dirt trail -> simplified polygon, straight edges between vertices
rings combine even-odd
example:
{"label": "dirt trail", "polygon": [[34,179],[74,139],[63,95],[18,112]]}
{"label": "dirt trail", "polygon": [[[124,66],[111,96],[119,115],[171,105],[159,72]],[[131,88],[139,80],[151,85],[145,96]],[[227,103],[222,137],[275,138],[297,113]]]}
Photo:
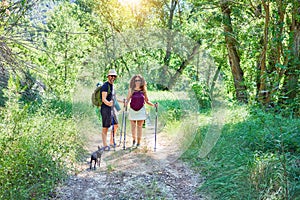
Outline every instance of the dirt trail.
{"label": "dirt trail", "polygon": [[[134,149],[130,148],[132,139],[130,133],[127,133],[126,151],[122,149],[123,145],[116,147],[115,152],[113,148],[108,152],[103,153],[101,163],[101,167],[94,170],[89,169],[90,156],[87,156],[86,162],[81,164],[78,170],[81,172],[76,175],[70,176],[68,180],[62,185],[57,188],[51,199],[63,199],[61,200],[74,199],[78,200],[85,199],[89,200],[96,199],[175,199],[208,199],[195,191],[202,184],[203,178],[189,168],[187,164],[177,159],[180,153],[175,145],[170,144],[170,139],[161,132],[157,136],[157,149],[154,153],[154,128],[152,123],[148,122],[143,132],[144,136],[142,144],[138,149]],[[98,145],[103,143],[101,141],[100,130],[96,133],[89,133],[89,137],[87,143],[87,147],[90,152],[96,151]],[[119,145],[120,136],[118,134],[116,140]]]}

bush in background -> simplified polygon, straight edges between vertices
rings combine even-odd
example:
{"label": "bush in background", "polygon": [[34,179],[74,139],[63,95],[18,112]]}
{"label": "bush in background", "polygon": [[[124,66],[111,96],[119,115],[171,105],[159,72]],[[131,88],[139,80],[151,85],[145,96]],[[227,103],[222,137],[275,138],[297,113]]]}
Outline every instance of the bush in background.
{"label": "bush in background", "polygon": [[77,131],[75,121],[71,118],[67,118],[57,110],[49,109],[54,104],[45,102],[42,104],[23,104],[19,101],[20,97],[14,88],[6,91],[8,99],[6,103],[6,107],[1,109],[0,117],[0,183],[1,187],[0,192],[0,199],[42,199],[49,195],[49,194],[57,182],[63,180],[69,171],[73,169],[73,165],[78,157],[82,152],[82,147],[81,140]]}
{"label": "bush in background", "polygon": [[209,90],[205,84],[203,83],[195,83],[192,85],[192,89],[194,92],[200,108],[204,109],[211,108],[211,100]]}

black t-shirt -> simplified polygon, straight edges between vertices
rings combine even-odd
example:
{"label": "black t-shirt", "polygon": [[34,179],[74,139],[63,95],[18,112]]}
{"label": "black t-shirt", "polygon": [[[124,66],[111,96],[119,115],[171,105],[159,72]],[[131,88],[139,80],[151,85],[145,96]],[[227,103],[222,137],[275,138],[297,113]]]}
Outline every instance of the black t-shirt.
{"label": "black t-shirt", "polygon": [[[101,92],[101,96],[102,96],[102,92],[107,92],[107,98],[106,96],[107,101],[111,101],[112,99],[112,95],[113,85],[108,82],[105,82],[102,87],[100,91]],[[101,107],[103,106],[108,107],[110,107],[105,104],[106,103],[102,103]]]}

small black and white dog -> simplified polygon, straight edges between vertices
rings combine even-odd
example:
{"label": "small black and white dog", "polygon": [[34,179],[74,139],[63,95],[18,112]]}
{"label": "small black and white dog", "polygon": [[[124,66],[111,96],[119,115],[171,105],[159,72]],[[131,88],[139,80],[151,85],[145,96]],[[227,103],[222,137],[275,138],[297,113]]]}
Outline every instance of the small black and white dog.
{"label": "small black and white dog", "polygon": [[100,148],[98,145],[98,150],[96,151],[91,154],[90,169],[92,169],[92,164],[93,160],[95,162],[94,164],[94,168],[96,171],[96,166],[97,162],[99,167],[100,167],[101,157],[103,152],[103,148]]}

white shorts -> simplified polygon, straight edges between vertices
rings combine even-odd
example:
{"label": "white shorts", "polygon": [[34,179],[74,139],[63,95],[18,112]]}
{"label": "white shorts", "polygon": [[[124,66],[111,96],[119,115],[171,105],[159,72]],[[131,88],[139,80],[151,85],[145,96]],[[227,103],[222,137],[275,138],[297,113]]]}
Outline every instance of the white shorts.
{"label": "white shorts", "polygon": [[129,112],[128,117],[129,120],[146,120],[147,116],[145,106],[143,106],[140,110],[136,111],[131,108],[129,108]]}

